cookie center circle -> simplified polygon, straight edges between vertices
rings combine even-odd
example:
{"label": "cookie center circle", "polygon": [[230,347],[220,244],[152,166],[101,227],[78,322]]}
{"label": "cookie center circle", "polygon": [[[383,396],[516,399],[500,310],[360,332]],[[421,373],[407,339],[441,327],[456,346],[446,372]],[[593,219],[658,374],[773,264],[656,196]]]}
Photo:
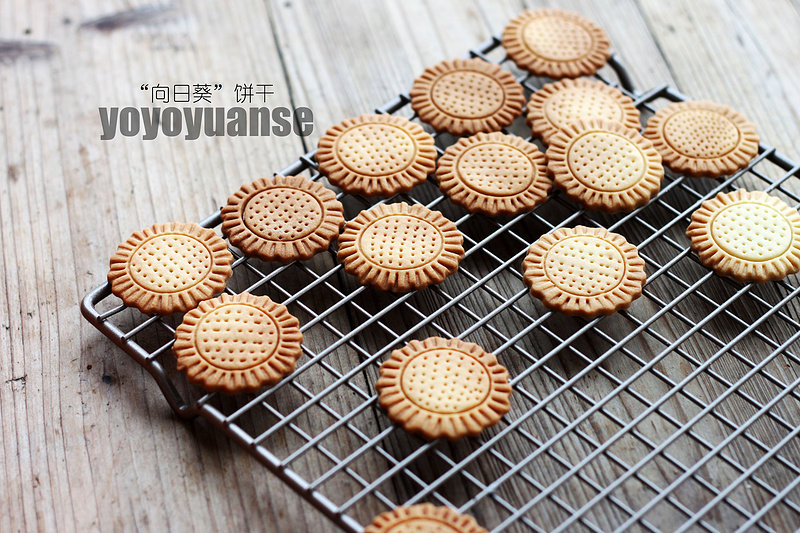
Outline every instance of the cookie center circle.
{"label": "cookie center circle", "polygon": [[368,260],[382,268],[401,270],[419,268],[435,260],[442,251],[444,243],[444,238],[440,230],[430,222],[412,215],[399,214],[385,216],[374,221],[363,231],[358,243],[363,254]]}
{"label": "cookie center circle", "polygon": [[781,213],[769,206],[752,202],[744,202],[731,205],[721,210],[714,218],[711,225],[711,236],[723,251],[738,258],[750,261],[767,261],[781,256],[791,245],[793,238],[792,225]]}
{"label": "cookie center circle", "polygon": [[293,241],[304,237],[310,234],[323,222],[323,209],[318,199],[313,195],[305,191],[288,187],[274,187],[258,193],[249,200],[244,207],[242,217],[245,224],[254,234],[266,240],[273,241]]}
{"label": "cookie center circle", "polygon": [[576,121],[584,119],[602,119],[620,122],[624,122],[624,111],[620,104],[610,95],[593,88],[583,87],[571,87],[557,92],[546,101],[544,108],[544,114],[549,123],[558,130]]}
{"label": "cookie center circle", "polygon": [[195,330],[195,345],[199,356],[209,364],[217,368],[230,371],[245,370],[263,364],[272,356],[276,349],[280,338],[277,325],[273,317],[261,309],[250,305],[237,303],[222,305],[210,311],[201,318]]}
{"label": "cookie center circle", "polygon": [[128,266],[131,277],[136,284],[149,291],[159,293],[179,292],[191,288],[206,278],[212,267],[212,258],[211,253],[205,244],[193,236],[181,234],[163,234],[152,237],[141,244],[131,256]]}
{"label": "cookie center circle", "polygon": [[553,245],[546,255],[544,268],[547,276],[560,290],[579,296],[589,297],[601,295],[615,288],[622,280],[625,273],[625,260],[618,248],[604,239],[591,236],[576,236],[563,239]]}
{"label": "cookie center circle", "polygon": [[668,144],[679,153],[692,158],[705,159],[717,158],[727,154],[736,148],[740,139],[740,130],[730,119],[714,111],[703,109],[690,109],[675,113],[667,119],[663,127],[664,137]]}
{"label": "cookie center circle", "polygon": [[510,196],[518,194],[529,188],[535,177],[535,167],[525,153],[515,147],[499,143],[488,143],[470,147],[461,154],[456,165],[458,175],[468,187],[480,193],[491,196]]}
{"label": "cookie center circle", "polygon": [[391,124],[379,123],[365,123],[353,127],[341,134],[336,143],[336,151],[342,164],[352,171],[361,175],[370,176],[380,176],[392,174],[403,170],[411,164],[416,154],[416,145],[414,140],[408,132],[401,128]]}
{"label": "cookie center circle", "polygon": [[480,118],[488,116],[500,109],[505,99],[505,95],[502,85],[494,78],[484,73],[466,70],[458,70],[443,74],[435,83],[431,91],[431,97],[434,105],[447,114],[457,118]]}
{"label": "cookie center circle", "polygon": [[522,39],[525,45],[533,54],[549,60],[562,61],[579,59],[589,54],[593,46],[593,38],[589,31],[578,23],[558,16],[546,16],[532,20],[523,27]]}
{"label": "cookie center circle", "polygon": [[459,533],[460,530],[451,525],[436,519],[425,517],[414,517],[397,523],[387,530],[387,533]]}
{"label": "cookie center circle", "polygon": [[641,149],[629,139],[614,132],[586,132],[572,142],[567,151],[567,162],[573,176],[585,186],[599,191],[610,192],[617,192],[625,190],[637,184],[643,177],[647,168],[647,162]]}
{"label": "cookie center circle", "polygon": [[491,380],[487,369],[479,361],[465,353],[447,348],[439,348],[420,353],[411,359],[404,367],[401,377],[401,386],[408,399],[420,408],[434,413],[449,414],[464,412],[481,404],[489,394],[491,387]]}

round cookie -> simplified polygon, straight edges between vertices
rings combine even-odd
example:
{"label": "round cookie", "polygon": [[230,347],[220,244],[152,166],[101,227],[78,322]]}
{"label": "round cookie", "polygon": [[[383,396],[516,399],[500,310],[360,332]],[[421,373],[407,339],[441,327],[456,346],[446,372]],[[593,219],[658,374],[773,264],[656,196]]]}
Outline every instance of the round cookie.
{"label": "round cookie", "polygon": [[631,302],[641,295],[646,278],[644,261],[638,255],[637,249],[622,236],[604,229],[579,226],[573,228],[561,228],[540,238],[531,246],[523,263],[524,280],[534,296],[542,300],[545,306],[566,314],[592,318],[599,315],[607,315],[630,306]]}
{"label": "round cookie", "polygon": [[385,114],[364,114],[359,117],[347,119],[327,130],[326,134],[320,139],[315,157],[318,163],[320,172],[334,185],[349,193],[367,196],[388,196],[409,191],[416,185],[425,181],[428,175],[434,171],[437,157],[433,138],[418,125],[404,118]]}
{"label": "round cookie", "polygon": [[493,64],[478,58],[447,60],[428,68],[415,80],[410,94],[412,106],[422,120],[428,123],[438,131],[446,131],[455,135],[470,135],[479,132],[497,131],[511,124],[520,113],[525,102],[522,86],[514,80],[512,74]]}
{"label": "round cookie", "polygon": [[423,206],[403,203],[380,204],[372,209],[362,211],[352,220],[347,223],[344,231],[339,238],[338,258],[347,272],[356,276],[360,283],[372,285],[384,290],[399,292],[423,288],[442,281],[458,269],[458,263],[464,257],[463,237],[454,224],[439,212],[430,210]]}
{"label": "round cookie", "polygon": [[386,410],[389,418],[409,432],[418,433],[428,439],[443,437],[453,440],[469,435],[477,435],[485,428],[496,424],[510,408],[509,398],[512,390],[508,380],[508,372],[497,360],[493,354],[488,353],[476,344],[454,339],[431,337],[421,341],[413,340],[401,349],[393,351],[389,359],[381,365],[379,378],[376,383],[379,404]]}
{"label": "round cookie", "polygon": [[110,259],[110,269],[107,276],[112,292],[122,300],[125,305],[135,307],[147,314],[170,314],[176,312],[184,312],[196,306],[200,301],[210,298],[224,289],[226,282],[232,275],[232,254],[228,251],[226,243],[212,230],[200,227],[195,223],[173,223],[157,224],[133,233],[129,239],[119,245],[116,252]]}
{"label": "round cookie", "polygon": [[297,318],[290,314],[285,306],[275,303],[267,297],[243,293],[232,296],[227,294],[204,302],[184,316],[183,322],[176,330],[173,349],[177,357],[177,368],[185,372],[189,381],[202,387],[210,392],[220,392],[231,394],[256,391],[263,386],[277,383],[280,379],[294,370],[296,361],[301,355],[302,336]]}
{"label": "round cookie", "polygon": [[691,247],[698,255],[702,263],[721,275],[728,276],[740,282],[762,282],[781,279],[800,270],[800,214],[781,200],[764,192],[740,189],[730,193],[720,193],[714,198],[706,201],[691,215],[691,222],[686,233],[691,241]]}
{"label": "round cookie", "polygon": [[247,255],[257,257],[265,261],[279,261],[283,263],[308,259],[319,252],[328,249],[331,242],[337,238],[341,228],[345,223],[342,206],[333,192],[317,182],[313,182],[300,176],[277,176],[262,178],[243,186],[229,198],[221,213],[222,231],[229,239],[231,243],[239,248]]}
{"label": "round cookie", "polygon": [[697,177],[718,177],[731,174],[745,167],[758,153],[759,138],[754,125],[741,114],[727,106],[705,101],[693,101],[673,103],[655,113],[647,122],[643,135],[653,142],[668,167],[676,172]]}
{"label": "round cookie", "polygon": [[460,514],[448,507],[442,506],[435,506],[428,503],[406,507],[402,506],[379,515],[364,529],[364,533],[488,533],[488,531],[479,525],[473,517]]}
{"label": "round cookie", "polygon": [[641,136],[637,130],[625,128],[621,123],[597,119],[575,122],[554,135],[547,150],[548,170],[553,177],[555,183],[572,200],[590,209],[611,213],[630,211],[649,202],[650,198],[660,190],[660,184],[664,174],[661,157],[650,141]]}
{"label": "round cookie", "polygon": [[502,42],[510,57],[519,67],[527,70],[536,75],[554,78],[572,78],[592,74],[605,64],[610,56],[610,42],[605,32],[590,20],[576,13],[557,9],[542,8],[523,12],[506,26],[502,36]]}
{"label": "round cookie", "polygon": [[626,96],[619,90],[601,82],[584,79],[565,79],[544,86],[533,94],[527,106],[526,121],[535,136],[539,137],[547,144],[551,143],[551,138],[560,130],[578,120],[601,119],[618,122],[627,128],[640,130],[640,114],[632,99]]}
{"label": "round cookie", "polygon": [[472,212],[479,212],[490,216],[514,214],[530,210],[545,200],[553,184],[547,175],[545,157],[534,144],[525,141],[519,137],[498,132],[491,132],[460,139],[457,143],[448,147],[439,161],[436,176],[441,190],[455,203]]}

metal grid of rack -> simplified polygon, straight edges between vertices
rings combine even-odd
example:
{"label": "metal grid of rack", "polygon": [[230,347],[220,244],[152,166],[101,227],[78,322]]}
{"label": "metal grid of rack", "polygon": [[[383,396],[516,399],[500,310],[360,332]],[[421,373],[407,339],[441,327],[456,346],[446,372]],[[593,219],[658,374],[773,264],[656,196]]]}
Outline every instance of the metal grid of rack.
{"label": "metal grid of rack", "polygon": [[[104,284],[85,296],[81,309],[89,321],[152,374],[172,408],[183,417],[204,416],[346,531],[358,531],[377,514],[398,505],[428,501],[474,515],[482,525],[495,531],[605,530],[790,530],[800,524],[800,337],[797,276],[762,285],[741,284],[716,276],[698,263],[683,233],[691,214],[706,198],[740,187],[770,191],[796,207],[800,201],[789,180],[800,173],[800,167],[764,144],[746,170],[724,179],[690,179],[667,172],[660,193],[647,205],[629,214],[605,215],[581,210],[557,192],[533,212],[501,220],[468,214],[442,197],[431,181],[388,201],[416,202],[442,211],[464,233],[466,254],[458,272],[440,284],[419,292],[391,295],[356,283],[335,260],[335,249],[304,262],[276,266],[245,257],[235,249],[234,273],[226,291],[265,294],[283,303],[301,320],[305,351],[295,372],[268,390],[241,398],[207,394],[187,384],[175,368],[171,339],[180,317],[147,316],[123,306]],[[391,425],[379,408],[373,386],[380,363],[409,340],[431,335],[454,336],[483,345],[509,369],[514,390],[511,410],[499,425],[460,442],[425,441]],[[527,293],[519,267],[530,243],[555,228],[579,224],[602,227],[624,234],[646,262],[648,278],[643,295],[628,311],[590,321],[550,312]],[[626,90],[646,118],[662,105],[685,98],[667,86],[636,94],[623,67],[614,58],[598,78]],[[546,82],[516,70],[495,38],[470,51],[470,55],[504,65],[531,92]],[[281,172],[321,180],[311,152]],[[404,94],[375,111],[416,119]],[[347,218],[378,202],[339,193]],[[435,136],[440,153],[455,139],[441,133]],[[201,222],[208,228],[221,224],[218,213]],[[531,140],[523,123],[509,129]]]}

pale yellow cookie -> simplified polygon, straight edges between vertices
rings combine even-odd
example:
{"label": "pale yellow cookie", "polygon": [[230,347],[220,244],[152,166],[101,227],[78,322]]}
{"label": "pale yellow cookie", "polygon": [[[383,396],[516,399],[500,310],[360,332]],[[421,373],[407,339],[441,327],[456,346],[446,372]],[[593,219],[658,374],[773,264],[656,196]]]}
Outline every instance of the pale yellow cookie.
{"label": "pale yellow cookie", "polygon": [[393,351],[389,359],[381,365],[379,378],[376,384],[380,404],[393,422],[402,425],[406,431],[418,433],[428,439],[443,437],[453,440],[469,435],[476,435],[489,426],[496,424],[510,408],[509,398],[512,390],[508,380],[508,372],[497,360],[493,354],[488,353],[476,344],[454,339],[431,337],[421,341],[413,340],[403,348]]}
{"label": "pale yellow cookie", "polygon": [[686,233],[691,240],[691,247],[698,255],[702,263],[721,275],[728,276],[740,282],[762,282],[781,279],[800,270],[800,214],[781,200],[764,192],[740,189],[730,193],[720,193],[714,198],[706,201],[692,214],[691,221]]}
{"label": "pale yellow cookie", "polygon": [[457,143],[448,147],[439,161],[436,176],[440,188],[453,202],[462,206],[469,211],[483,213],[490,216],[514,214],[530,210],[545,201],[553,183],[547,175],[545,157],[536,146],[519,137],[498,132],[479,133],[474,136],[460,139]]}
{"label": "pale yellow cookie", "polygon": [[488,531],[480,526],[473,517],[460,514],[448,507],[425,503],[407,507],[401,506],[391,511],[380,514],[364,529],[364,533],[488,533]]}
{"label": "pale yellow cookie", "polygon": [[661,154],[665,164],[674,171],[692,176],[703,177],[718,177],[731,174],[745,167],[758,153],[759,138],[754,125],[742,115],[727,106],[705,101],[694,101],[673,103],[655,113],[648,121],[643,135],[651,140]]}
{"label": "pale yellow cookie", "polygon": [[570,199],[590,209],[611,213],[631,211],[637,207],[644,205],[659,191],[664,174],[661,157],[650,141],[641,136],[637,130],[625,128],[621,123],[595,119],[571,124],[553,136],[547,151],[548,169],[558,187],[563,190]]}
{"label": "pale yellow cookie", "polygon": [[318,163],[320,172],[328,178],[331,184],[349,193],[367,196],[387,196],[410,191],[414,186],[424,182],[429,174],[435,170],[436,152],[433,138],[420,126],[402,117],[385,114],[365,114],[355,118],[349,118],[330,128],[320,140],[315,157]]}
{"label": "pale yellow cookie", "polygon": [[557,9],[541,8],[524,12],[509,23],[503,33],[502,42],[512,60],[521,68],[526,69],[536,75],[554,78],[572,78],[592,74],[605,64],[610,56],[610,42],[605,32],[590,20],[576,13]]}
{"label": "pale yellow cookie", "polygon": [[541,89],[533,93],[527,106],[526,122],[531,128],[533,134],[549,144],[553,135],[562,129],[579,120],[600,119],[619,122],[626,128],[640,130],[640,114],[632,99],[626,96],[619,90],[601,82],[584,79],[565,79],[554,83],[544,85]]}
{"label": "pale yellow cookie", "polygon": [[607,315],[630,306],[631,302],[640,296],[646,279],[645,264],[638,254],[637,249],[622,236],[604,229],[578,226],[574,228],[561,228],[544,235],[531,246],[523,263],[524,280],[530,288],[533,295],[542,300],[545,306],[567,314],[590,318],[600,315]]}

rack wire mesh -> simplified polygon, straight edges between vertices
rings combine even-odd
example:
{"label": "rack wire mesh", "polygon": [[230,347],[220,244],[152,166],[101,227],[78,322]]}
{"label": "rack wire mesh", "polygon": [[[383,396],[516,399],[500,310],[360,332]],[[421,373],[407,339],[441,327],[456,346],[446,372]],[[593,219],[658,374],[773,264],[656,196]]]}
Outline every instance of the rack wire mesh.
{"label": "rack wire mesh", "polygon": [[[699,264],[684,234],[691,213],[708,197],[740,187],[765,190],[796,206],[800,201],[792,181],[800,167],[763,143],[748,168],[725,179],[693,179],[667,172],[660,192],[649,204],[629,214],[607,215],[584,211],[557,193],[531,213],[500,219],[468,214],[442,197],[433,181],[395,198],[441,210],[464,233],[466,254],[457,274],[423,291],[392,295],[359,285],[336,262],[334,249],[309,261],[280,266],[245,257],[234,247],[234,273],[226,291],[265,294],[285,304],[302,323],[304,356],[293,374],[260,394],[237,397],[206,394],[189,385],[175,369],[171,338],[181,317],[146,316],[121,304],[106,283],[87,294],[81,305],[87,319],[152,374],[172,408],[183,417],[203,416],[249,452],[344,530],[358,531],[377,514],[398,505],[428,501],[474,515],[482,525],[495,531],[604,530],[792,531],[800,525],[800,373],[797,276],[765,284],[740,284],[716,275]],[[454,336],[481,344],[509,368],[513,383],[512,409],[502,422],[473,439],[427,442],[391,425],[378,406],[374,386],[381,361],[409,340],[431,335]],[[608,228],[635,243],[647,265],[648,280],[642,297],[627,311],[590,321],[551,313],[529,295],[521,280],[520,265],[530,243],[555,228],[580,224]],[[666,86],[637,94],[616,55],[597,77],[628,92],[646,119],[660,106],[686,98]],[[546,81],[517,71],[495,38],[471,50],[469,55],[498,63],[515,73],[529,93]],[[280,172],[322,181],[311,152]],[[405,94],[375,110],[417,120]],[[338,192],[348,218],[378,202]],[[435,134],[439,153],[455,140],[447,134]],[[508,131],[533,140],[519,120]],[[208,228],[221,224],[218,212],[201,223]]]}

